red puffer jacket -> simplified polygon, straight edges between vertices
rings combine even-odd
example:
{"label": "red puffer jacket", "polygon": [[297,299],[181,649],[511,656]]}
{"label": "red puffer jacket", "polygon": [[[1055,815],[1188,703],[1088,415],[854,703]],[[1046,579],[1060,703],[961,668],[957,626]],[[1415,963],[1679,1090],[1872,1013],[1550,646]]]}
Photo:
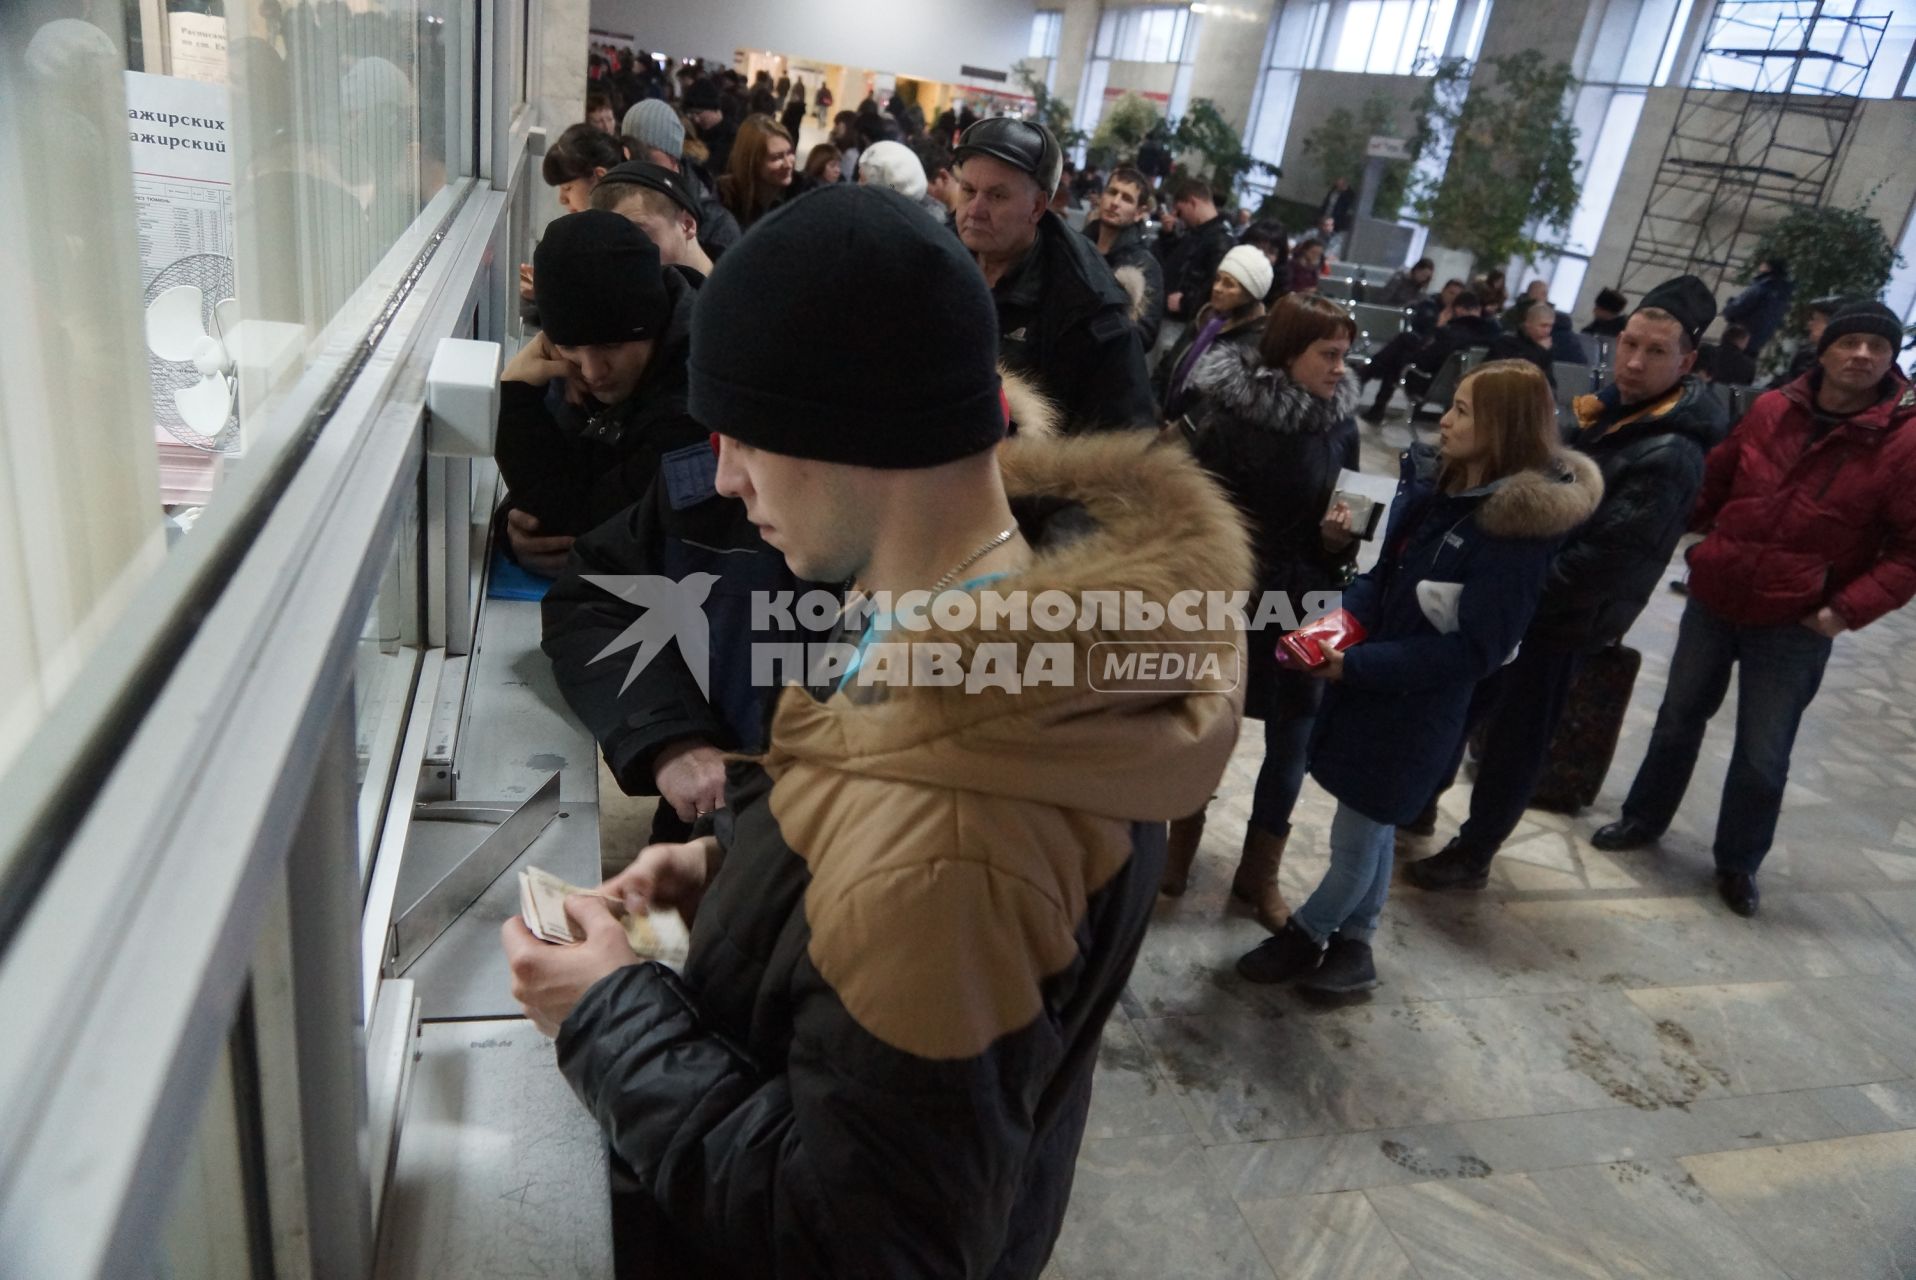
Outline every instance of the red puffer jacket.
{"label": "red puffer jacket", "polygon": [[1755,626],[1794,623],[1828,604],[1853,630],[1899,608],[1916,595],[1916,425],[1916,391],[1893,369],[1884,398],[1815,439],[1813,372],[1758,399],[1728,439],[1710,453],[1691,529],[1708,535],[1690,554],[1692,597],[1732,623]]}

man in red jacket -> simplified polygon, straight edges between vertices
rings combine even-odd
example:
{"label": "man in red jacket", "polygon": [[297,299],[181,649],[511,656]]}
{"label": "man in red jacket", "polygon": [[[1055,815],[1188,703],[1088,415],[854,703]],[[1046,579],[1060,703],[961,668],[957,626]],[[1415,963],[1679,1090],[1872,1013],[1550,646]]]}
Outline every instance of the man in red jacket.
{"label": "man in red jacket", "polygon": [[1817,692],[1834,637],[1898,609],[1916,595],[1916,403],[1916,392],[1893,364],[1903,333],[1895,313],[1878,302],[1858,302],[1839,309],[1818,342],[1818,363],[1799,380],[1760,397],[1730,437],[1710,454],[1691,528],[1707,535],[1690,553],[1691,591],[1652,740],[1618,820],[1597,831],[1592,843],[1607,851],[1639,847],[1665,831],[1683,798],[1709,720],[1721,706],[1734,664],[1741,664],[1736,735],[1713,845],[1719,893],[1738,915],[1754,916],[1759,900],[1754,876],[1772,842],[1799,720]]}

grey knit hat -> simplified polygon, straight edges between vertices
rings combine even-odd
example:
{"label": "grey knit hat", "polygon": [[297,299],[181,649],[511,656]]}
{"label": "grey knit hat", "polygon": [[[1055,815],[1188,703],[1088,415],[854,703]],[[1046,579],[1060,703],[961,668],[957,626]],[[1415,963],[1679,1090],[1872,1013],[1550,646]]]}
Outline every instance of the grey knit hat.
{"label": "grey knit hat", "polygon": [[645,146],[658,149],[677,159],[682,156],[685,133],[684,126],[677,113],[667,102],[659,99],[646,99],[635,104],[626,112],[622,124],[622,132]]}

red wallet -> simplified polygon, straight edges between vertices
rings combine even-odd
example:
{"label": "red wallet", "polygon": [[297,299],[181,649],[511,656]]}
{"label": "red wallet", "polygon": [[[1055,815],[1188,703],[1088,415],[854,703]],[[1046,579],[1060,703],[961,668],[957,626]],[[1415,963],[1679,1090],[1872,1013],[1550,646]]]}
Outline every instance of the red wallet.
{"label": "red wallet", "polygon": [[1275,656],[1281,665],[1309,668],[1320,666],[1325,660],[1323,648],[1327,646],[1341,652],[1364,639],[1366,632],[1356,618],[1346,610],[1338,609],[1281,636],[1276,647]]}

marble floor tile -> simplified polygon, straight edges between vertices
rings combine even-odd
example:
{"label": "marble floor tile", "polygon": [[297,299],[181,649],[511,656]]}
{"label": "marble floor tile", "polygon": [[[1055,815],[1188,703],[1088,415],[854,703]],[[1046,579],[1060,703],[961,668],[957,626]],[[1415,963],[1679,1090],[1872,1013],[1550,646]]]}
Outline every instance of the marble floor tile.
{"label": "marble floor tile", "polygon": [[1345,1085],[1345,1070],[1335,1049],[1322,1040],[1302,1014],[1257,1015],[1239,1009],[1207,1015],[1134,1021],[1166,1080],[1170,1083],[1193,1131],[1207,1144],[1372,1128],[1370,1114]]}
{"label": "marble floor tile", "polygon": [[1592,986],[1622,988],[1757,980],[1790,976],[1789,968],[1743,923],[1698,897],[1686,896],[1510,903],[1509,912],[1557,953],[1559,965]]}
{"label": "marble floor tile", "polygon": [[1672,988],[1628,991],[1627,997],[1656,1023],[1660,1037],[1675,1051],[1699,1063],[1729,1091],[1740,1094],[1772,1093],[1898,1078],[1909,1073],[1878,1047],[1867,1042],[1831,999],[1836,981],[1813,983],[1757,983],[1728,986]]}
{"label": "marble floor tile", "polygon": [[1666,1280],[1677,1276],[1689,1280],[1791,1280],[1702,1189],[1687,1171],[1672,1161],[1632,1161],[1535,1173],[1530,1179],[1557,1208],[1602,1265],[1620,1280]]}
{"label": "marble floor tile", "polygon": [[1916,1075],[1916,982],[1905,975],[1840,977],[1802,984],[1806,997],[1838,1016],[1851,1031],[1852,1039],[1860,1046],[1887,1057],[1901,1068],[1895,1075]]}
{"label": "marble floor tile", "polygon": [[1689,1157],[1679,1162],[1716,1204],[1722,1207],[1765,1252],[1795,1277],[1842,1277],[1857,1280],[1903,1280],[1916,1274],[1916,1132],[1902,1131],[1784,1147]]}
{"label": "marble floor tile", "polygon": [[1275,1280],[1248,1225],[1229,1195],[1211,1178],[1201,1146],[1190,1136],[1154,1136],[1087,1141],[1080,1151],[1071,1203],[1054,1254],[1055,1263],[1070,1280],[1161,1280],[1165,1277],[1216,1277],[1220,1280]]}
{"label": "marble floor tile", "polygon": [[1086,1131],[1087,1140],[1189,1132],[1189,1126],[1169,1086],[1163,1081],[1151,1056],[1129,1018],[1115,1013],[1106,1024],[1097,1064]]}
{"label": "marble floor tile", "polygon": [[[1891,928],[1906,947],[1916,954],[1916,888],[1886,888],[1868,891],[1863,896],[1871,907]],[[1907,859],[1913,877],[1916,877],[1916,855]],[[1900,855],[1886,855],[1894,858]]]}
{"label": "marble floor tile", "polygon": [[1461,1126],[1440,1125],[1211,1146],[1205,1153],[1216,1176],[1241,1206],[1308,1195],[1425,1181],[1488,1176],[1497,1171],[1477,1155],[1460,1135]]}
{"label": "marble floor tile", "polygon": [[1244,1211],[1258,1243],[1275,1274],[1285,1280],[1417,1280],[1417,1276],[1399,1244],[1362,1193],[1346,1192],[1266,1201]]}
{"label": "marble floor tile", "polygon": [[1701,1099],[1680,1107],[1662,1107],[1652,1111],[1630,1106],[1469,1122],[1452,1126],[1456,1142],[1500,1172],[1526,1172],[1580,1165],[1663,1159],[1685,1155],[1823,1139],[1855,1132],[1827,1108],[1816,1090],[1790,1093]]}
{"label": "marble floor tile", "polygon": [[[1860,893],[1777,893],[1766,899],[1762,916],[1754,923],[1762,943],[1800,976],[1814,978],[1854,975],[1916,974],[1916,891],[1877,890]],[[1893,920],[1887,920],[1882,903],[1906,911],[1911,932],[1900,936]]]}
{"label": "marble floor tile", "polygon": [[1401,1246],[1421,1280],[1613,1280],[1610,1270],[1594,1260],[1581,1238],[1566,1228],[1562,1212],[1527,1175],[1507,1175],[1483,1179],[1433,1182],[1374,1189],[1363,1193]]}
{"label": "marble floor tile", "polygon": [[1806,1095],[1841,1125],[1845,1135],[1856,1135],[1916,1128],[1916,1078],[1813,1091]]}
{"label": "marble floor tile", "polygon": [[1373,945],[1381,984],[1374,997],[1379,1001],[1464,999],[1577,991],[1586,985],[1545,939],[1526,926],[1508,905],[1479,896],[1425,893],[1407,884],[1395,885]]}

